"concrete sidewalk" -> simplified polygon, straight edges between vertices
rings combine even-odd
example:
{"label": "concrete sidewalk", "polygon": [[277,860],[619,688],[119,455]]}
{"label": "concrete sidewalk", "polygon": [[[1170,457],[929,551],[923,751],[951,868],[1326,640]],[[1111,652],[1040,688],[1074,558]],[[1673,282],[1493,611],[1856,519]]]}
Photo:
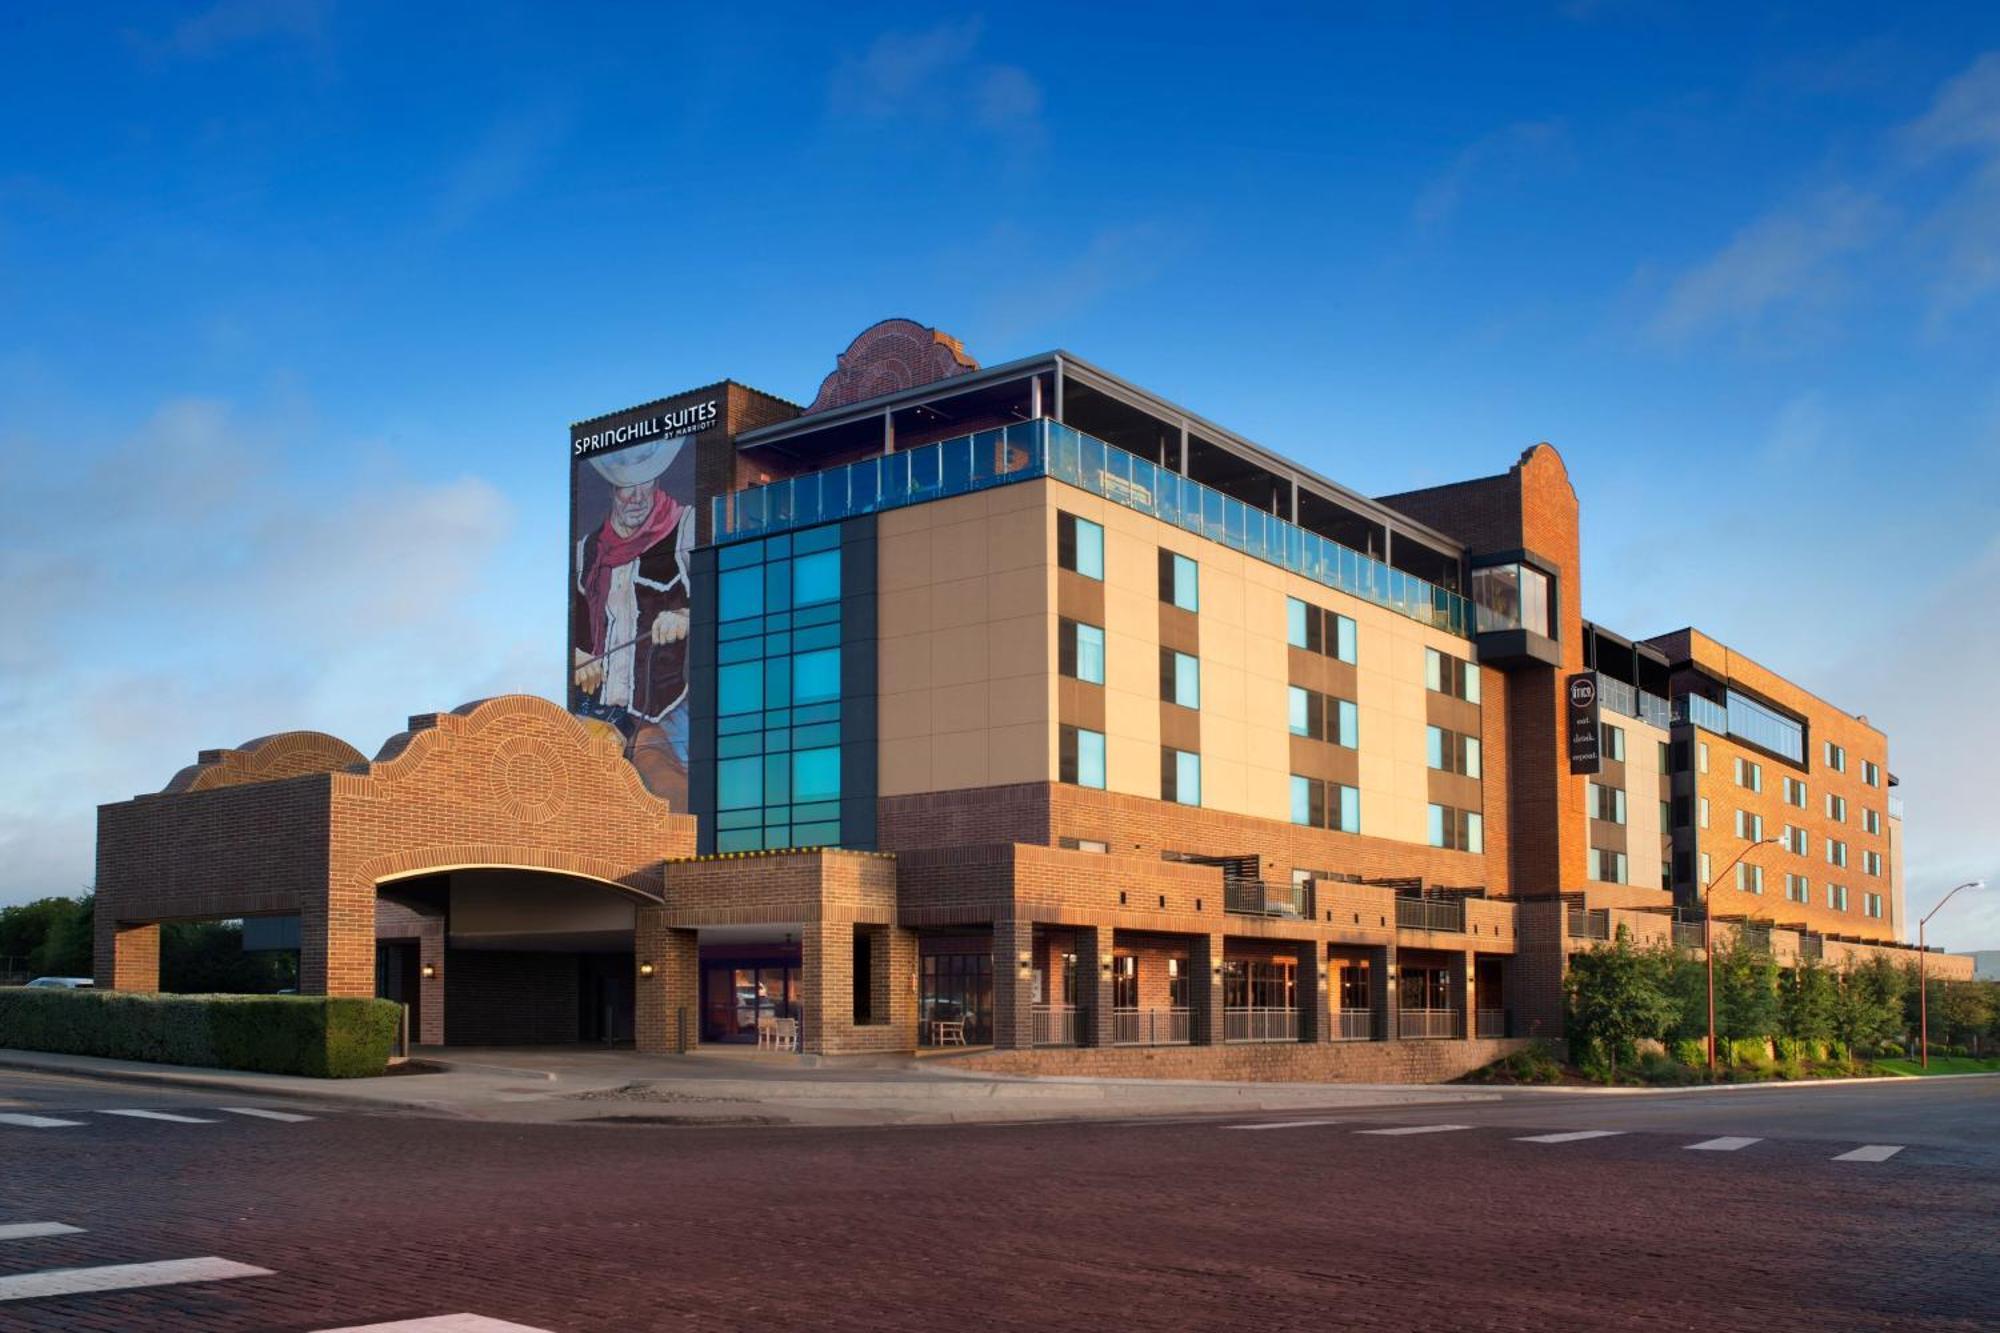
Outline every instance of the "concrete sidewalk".
{"label": "concrete sidewalk", "polygon": [[393,1074],[371,1079],[335,1080],[174,1066],[0,1049],[0,1089],[7,1068],[309,1103],[352,1110],[522,1123],[587,1122],[677,1124],[925,1124],[1323,1110],[1499,1101],[1497,1091],[1430,1085],[1307,1084],[1028,1077],[980,1074],[907,1059],[811,1067],[794,1056],[742,1051],[706,1051],[688,1056],[654,1057],[619,1051],[554,1048],[522,1050],[457,1050],[417,1056],[438,1072]]}

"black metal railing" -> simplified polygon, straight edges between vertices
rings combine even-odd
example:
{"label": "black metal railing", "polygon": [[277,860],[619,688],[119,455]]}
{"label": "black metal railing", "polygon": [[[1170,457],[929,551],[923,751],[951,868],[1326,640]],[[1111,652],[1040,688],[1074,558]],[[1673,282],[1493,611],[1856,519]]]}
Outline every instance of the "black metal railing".
{"label": "black metal railing", "polygon": [[1697,921],[1673,921],[1672,926],[1672,938],[1674,947],[1693,950],[1703,948],[1705,944],[1705,932],[1704,923]]}
{"label": "black metal railing", "polygon": [[1755,951],[1768,953],[1771,949],[1772,935],[1771,928],[1767,925],[1757,925],[1749,923],[1744,923],[1738,926],[1738,940],[1746,947]]}
{"label": "black metal railing", "polygon": [[1609,909],[1605,908],[1594,909],[1571,907],[1567,909],[1567,934],[1573,938],[1608,941],[1611,937]]}
{"label": "black metal railing", "polygon": [[1465,908],[1463,899],[1422,898],[1411,896],[1399,896],[1395,899],[1397,926],[1404,929],[1465,933]]}
{"label": "black metal railing", "polygon": [[1314,914],[1312,887],[1310,881],[1295,883],[1226,877],[1224,884],[1224,910],[1232,914],[1305,919],[1310,919]]}
{"label": "black metal railing", "polygon": [[1114,1044],[1130,1046],[1184,1045],[1191,1042],[1191,1013],[1188,1007],[1162,1008],[1121,1008],[1114,1010]]}
{"label": "black metal railing", "polygon": [[1824,937],[1818,934],[1802,933],[1799,940],[1798,953],[1802,959],[1821,960],[1824,956]]}

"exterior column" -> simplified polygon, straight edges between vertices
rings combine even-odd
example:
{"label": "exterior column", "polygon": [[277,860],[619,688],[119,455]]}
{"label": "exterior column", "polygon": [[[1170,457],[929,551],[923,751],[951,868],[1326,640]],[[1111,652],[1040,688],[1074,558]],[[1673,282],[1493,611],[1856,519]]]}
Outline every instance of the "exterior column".
{"label": "exterior column", "polygon": [[993,1042],[996,1049],[1024,1050],[1033,1047],[1033,922],[1026,920],[1008,919],[993,924]]}
{"label": "exterior column", "polygon": [[1400,1036],[1399,1005],[1399,988],[1393,975],[1397,962],[1397,948],[1392,942],[1380,947],[1371,959],[1370,972],[1371,1002],[1377,1016],[1375,1020],[1375,1040],[1398,1040]]}
{"label": "exterior column", "polygon": [[1079,927],[1075,933],[1075,948],[1078,961],[1078,995],[1072,998],[1077,1007],[1077,1045],[1090,1047],[1108,1047],[1115,1044],[1112,967],[1113,933],[1109,927]]}
{"label": "exterior column", "polygon": [[664,908],[640,907],[635,927],[635,1048],[641,1054],[685,1054],[699,1043],[699,937],[697,931],[664,926]]}
{"label": "exterior column", "polygon": [[1225,1040],[1224,993],[1221,972],[1225,954],[1224,937],[1218,933],[1191,936],[1189,951],[1189,970],[1188,985],[1192,1044],[1221,1045]]}
{"label": "exterior column", "polygon": [[160,953],[160,928],[158,924],[125,924],[101,915],[94,920],[93,963],[96,985],[107,989],[155,992],[159,990]]}
{"label": "exterior column", "polygon": [[419,966],[417,1019],[416,1030],[410,1035],[414,1044],[441,1045],[445,1043],[445,923],[442,917],[427,918],[422,922],[418,939]]}
{"label": "exterior column", "polygon": [[1460,1010],[1456,1036],[1461,1039],[1470,1039],[1476,1035],[1476,986],[1474,976],[1475,954],[1469,950],[1462,953],[1458,964],[1454,969],[1452,992],[1454,1005]]}
{"label": "exterior column", "polygon": [[[806,922],[800,927],[800,964],[798,1010],[799,1053],[824,1054],[840,1048],[839,1034],[852,1026],[852,985],[851,923]],[[837,933],[847,935],[845,951],[829,937]],[[845,953],[845,968],[841,966],[841,955]]]}
{"label": "exterior column", "polygon": [[1332,1041],[1333,1029],[1328,963],[1325,945],[1317,940],[1300,944],[1297,953],[1297,1000],[1300,1012],[1300,1042],[1323,1043]]}

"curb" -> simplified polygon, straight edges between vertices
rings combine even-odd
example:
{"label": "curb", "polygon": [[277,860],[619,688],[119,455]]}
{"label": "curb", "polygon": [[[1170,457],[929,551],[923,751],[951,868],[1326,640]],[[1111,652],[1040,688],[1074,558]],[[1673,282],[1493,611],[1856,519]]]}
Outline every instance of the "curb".
{"label": "curb", "polygon": [[1822,1087],[1901,1086],[1955,1079],[2000,1078],[2000,1071],[1925,1076],[1893,1074],[1870,1077],[1752,1081],[1732,1083],[1696,1084],[1677,1087],[1632,1087],[1521,1085],[1486,1085],[1508,1094],[1521,1093],[1533,1095],[1657,1096],[1794,1089],[1799,1090]]}
{"label": "curb", "polygon": [[[39,1053],[0,1049],[0,1069],[85,1077],[130,1084],[221,1091],[306,1101],[319,1105],[371,1105],[395,1109],[433,1112],[445,1109],[434,1103],[359,1095],[344,1096],[335,1092],[268,1085],[256,1079],[291,1076],[258,1074],[253,1070],[236,1077],[222,1071],[207,1071],[179,1066],[160,1066],[157,1070],[137,1069],[118,1064],[98,1066],[32,1058]],[[327,1080],[336,1085],[355,1080]]]}

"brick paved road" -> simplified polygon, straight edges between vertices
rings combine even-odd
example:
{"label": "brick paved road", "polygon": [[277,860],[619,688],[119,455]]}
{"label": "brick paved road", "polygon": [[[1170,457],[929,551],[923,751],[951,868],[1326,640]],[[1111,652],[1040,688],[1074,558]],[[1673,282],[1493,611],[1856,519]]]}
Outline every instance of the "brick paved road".
{"label": "brick paved road", "polygon": [[[648,1328],[1339,1327],[1374,1329],[1990,1329],[2000,1320],[2000,1168],[1990,1156],[1916,1145],[1879,1164],[1832,1161],[1849,1144],[1772,1135],[1735,1151],[1686,1151],[1697,1135],[1642,1129],[1553,1144],[1522,1143],[1535,1115],[1512,1102],[1503,1114],[1467,1108],[1464,1129],[1398,1136],[1355,1132],[1454,1120],[1381,1111],[1287,1129],[1237,1131],[1230,1122],[857,1129],[693,1129],[658,1126],[511,1126],[331,1112],[297,1123],[222,1116],[210,1125],[77,1114],[77,1128],[0,1130],[0,1225],[61,1221],[83,1231],[0,1240],[0,1280],[49,1268],[211,1257],[271,1270],[272,1276],[0,1303],[0,1330],[307,1330],[466,1311],[551,1330]],[[165,1101],[125,1087],[101,1102],[201,1117],[198,1096]],[[1574,1114],[1550,1114],[1548,1129],[1574,1131]],[[34,1110],[58,1114],[45,1091]]]}

